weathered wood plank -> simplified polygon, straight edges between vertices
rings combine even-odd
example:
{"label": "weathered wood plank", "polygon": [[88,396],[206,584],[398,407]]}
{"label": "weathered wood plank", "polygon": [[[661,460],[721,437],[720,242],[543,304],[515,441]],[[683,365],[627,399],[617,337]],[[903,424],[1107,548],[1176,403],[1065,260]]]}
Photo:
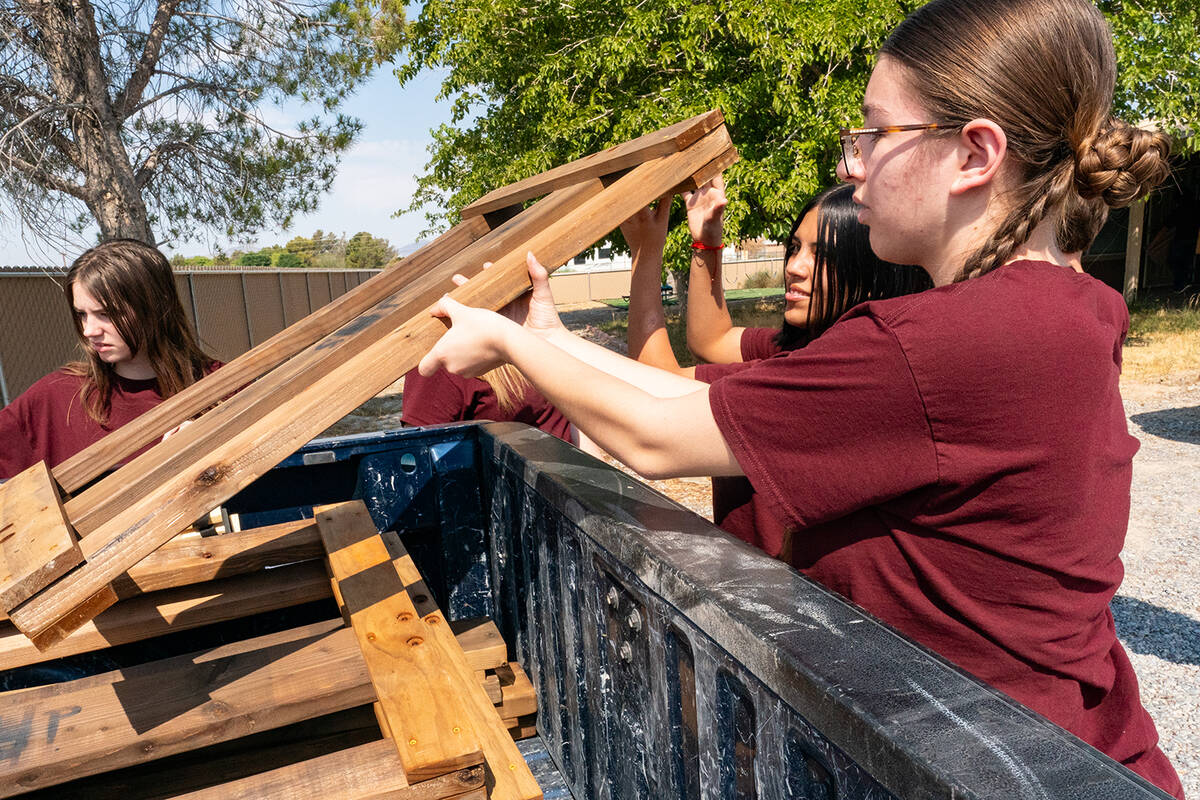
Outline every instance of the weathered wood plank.
{"label": "weathered wood plank", "polygon": [[142,447],[160,438],[164,433],[252,381],[398,290],[412,279],[460,250],[487,232],[488,227],[484,219],[465,219],[461,223],[395,266],[378,274],[142,415],[133,423],[121,427],[100,441],[58,465],[53,475],[65,491],[74,492]]}
{"label": "weathered wood plank", "polygon": [[667,155],[684,149],[724,122],[721,111],[713,110],[682,121],[668,127],[622,143],[492,191],[465,207],[461,213],[463,219],[481,215],[517,204],[589,178],[598,178],[620,172],[655,158]]}
{"label": "weathered wood plank", "polygon": [[[509,725],[499,720],[495,707],[477,681],[443,614],[435,608],[422,617],[430,638],[444,642],[446,655],[445,668],[454,674],[459,683],[465,688],[464,695],[468,708],[475,718],[475,727],[483,746],[489,776],[488,780],[489,794],[493,800],[532,800],[542,797],[542,792],[507,729]],[[423,579],[395,533],[388,532],[383,535],[395,569],[405,584],[411,586],[423,586]]]}
{"label": "weathered wood plank", "polygon": [[488,670],[507,664],[507,646],[494,622],[487,618],[476,618],[450,622],[450,626],[465,654],[473,670]]}
{"label": "weathered wood plank", "polygon": [[291,800],[330,800],[334,798],[357,798],[377,800],[447,800],[484,786],[484,769],[478,765],[459,770],[425,781],[410,784],[405,775],[395,748],[390,741],[381,740],[308,760],[236,781],[178,796],[176,800],[258,800],[262,798],[287,798]]}
{"label": "weathered wood plank", "polygon": [[445,668],[445,644],[429,636],[413,605],[363,502],[354,501],[315,509],[315,517],[328,554],[328,561],[374,686],[383,721],[380,728],[389,733],[409,781],[424,780],[483,762],[480,741],[460,698],[463,688]]}
{"label": "weathered wood plank", "polygon": [[5,760],[0,761],[0,796],[7,796],[230,739],[369,702],[374,694],[353,635],[336,619],[207,651],[54,685],[0,694],[0,706],[9,744]]}
{"label": "weathered wood plank", "polygon": [[497,712],[501,718],[506,719],[535,714],[537,710],[536,690],[518,662],[510,662],[497,669],[496,673],[500,681],[502,701],[496,707]]}
{"label": "weathered wood plank", "polygon": [[[444,330],[442,321],[418,313],[352,357],[345,357],[338,347],[338,364],[321,380],[288,385],[286,399],[275,402],[257,424],[220,427],[221,443],[204,451],[193,467],[182,466],[119,512],[99,530],[80,541],[87,562],[9,614],[18,628],[32,636],[63,634],[62,615],[100,586],[116,578],[198,515],[227,499],[344,413],[393,382],[414,366]],[[731,143],[723,126],[685,150],[641,165],[547,226],[541,227],[511,249],[495,257],[493,267],[450,293],[464,303],[492,308],[500,307],[529,289],[524,253],[533,249],[547,264],[561,263],[610,231],[614,226],[676,185],[680,175],[693,175],[724,153]],[[165,446],[195,430],[211,435],[206,416],[167,441]],[[239,395],[210,413],[214,417],[239,400]],[[451,259],[442,269],[459,266]]]}
{"label": "weathered wood plank", "polygon": [[0,671],[109,647],[321,599],[331,595],[323,564],[314,561],[267,570],[257,574],[243,575],[143,595],[117,603],[78,629],[64,640],[46,650],[40,650],[11,624],[0,625]]}
{"label": "weathered wood plank", "polygon": [[0,485],[0,607],[6,611],[16,606],[83,561],[83,556],[62,505],[58,489],[45,462],[38,462]]}

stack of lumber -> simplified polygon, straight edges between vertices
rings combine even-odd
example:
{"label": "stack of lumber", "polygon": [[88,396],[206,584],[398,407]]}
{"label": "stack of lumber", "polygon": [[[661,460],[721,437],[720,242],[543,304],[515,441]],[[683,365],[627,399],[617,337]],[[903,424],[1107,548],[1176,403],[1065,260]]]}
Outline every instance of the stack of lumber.
{"label": "stack of lumber", "polygon": [[361,501],[321,509],[316,519],[209,537],[175,539],[138,564],[116,587],[121,600],[58,644],[42,652],[7,621],[0,623],[0,671],[18,670],[88,653],[102,656],[162,636],[335,598],[341,615],[72,680],[0,693],[0,797],[36,791],[45,796],[247,798],[255,797],[537,798],[541,793],[512,739],[535,734],[536,699],[533,687],[489,619],[446,621],[395,533],[377,531]]}
{"label": "stack of lumber", "polygon": [[[172,542],[176,534],[241,491],[289,454],[412,369],[446,328],[427,309],[445,292],[468,305],[498,309],[528,291],[527,252],[549,265],[562,264],[603,238],[633,214],[666,194],[699,186],[738,160],[720,111],[711,111],[494,191],[462,210],[462,222],[429,245],[293,325],[51,470],[40,463],[0,487],[0,609],[9,619],[0,638],[0,661],[10,667],[115,647],[333,593],[345,622],[321,621],[59,684],[5,692],[0,724],[0,795],[32,790],[235,740],[372,705],[384,745],[375,740],[223,784],[215,796],[311,795],[423,797],[537,797],[539,793],[510,736],[531,732],[532,688],[520,668],[504,660],[482,664],[470,661],[394,535],[376,532],[362,510],[326,509],[311,526],[287,526]],[[173,764],[155,787],[179,786],[180,775],[212,776],[212,771]],[[134,457],[135,453],[190,418],[194,422]],[[93,788],[62,790],[71,796],[102,796]],[[277,738],[263,748],[294,753]],[[376,777],[394,782],[391,788],[371,788]],[[454,274],[472,278],[456,289]]]}

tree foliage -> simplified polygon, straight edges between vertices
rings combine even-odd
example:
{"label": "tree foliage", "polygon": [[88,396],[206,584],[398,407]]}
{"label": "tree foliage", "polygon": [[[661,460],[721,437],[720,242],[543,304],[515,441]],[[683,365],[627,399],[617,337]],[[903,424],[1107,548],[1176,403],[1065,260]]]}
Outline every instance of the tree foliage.
{"label": "tree foliage", "polygon": [[367,232],[359,232],[350,238],[346,244],[345,253],[345,268],[350,269],[375,269],[382,266],[395,257],[396,253],[387,240],[373,236]]}
{"label": "tree foliage", "polygon": [[[43,241],[70,241],[95,220],[103,238],[129,236],[150,242],[183,238],[202,228],[241,238],[271,223],[286,226],[295,213],[311,211],[332,182],[337,162],[360,128],[358,121],[337,113],[340,102],[394,48],[403,25],[403,4],[395,0],[11,0],[0,7],[0,189],[13,216]],[[271,123],[266,108],[290,97],[316,104],[320,111],[288,132]]]}
{"label": "tree foliage", "polygon": [[[726,238],[781,237],[804,200],[832,181],[839,153],[837,128],[860,118],[859,106],[876,50],[890,31],[920,0],[853,0],[849,3],[813,3],[784,0],[575,0],[428,0],[406,32],[407,62],[396,73],[404,83],[428,68],[446,71],[441,94],[453,101],[452,123],[433,130],[432,156],[410,209],[437,208],[428,217],[432,228],[444,227],[461,207],[492,189],[717,106],[722,109],[742,160],[726,174],[731,201],[726,220]],[[1195,0],[1150,0],[1138,6],[1107,0],[1103,7],[1113,21],[1121,70],[1117,107],[1135,120],[1158,118],[1176,130],[1188,124],[1197,132],[1200,38]],[[677,225],[668,248],[681,259],[686,233]]]}

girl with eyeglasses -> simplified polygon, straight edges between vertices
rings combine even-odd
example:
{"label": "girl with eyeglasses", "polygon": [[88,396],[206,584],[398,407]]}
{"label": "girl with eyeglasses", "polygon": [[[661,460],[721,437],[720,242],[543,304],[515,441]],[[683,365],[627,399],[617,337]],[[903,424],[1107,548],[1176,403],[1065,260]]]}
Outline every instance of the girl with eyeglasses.
{"label": "girl with eyeglasses", "polygon": [[[860,304],[805,348],[758,362],[728,365],[726,374],[708,385],[595,351],[538,312],[522,327],[499,315],[444,299],[434,309],[453,324],[420,366],[476,374],[506,360],[515,364],[574,423],[606,450],[645,476],[746,475],[763,510],[792,532],[789,561],[800,570],[1180,798],[1182,784],[1162,752],[1108,606],[1123,577],[1120,554],[1128,521],[1132,459],[1139,443],[1128,432],[1117,381],[1129,314],[1120,295],[1079,270],[1080,257],[1112,208],[1138,199],[1167,176],[1168,139],[1111,117],[1115,61],[1110,30],[1099,10],[1085,0],[933,0],[901,23],[885,41],[865,93],[863,129],[852,131],[843,167],[878,258],[922,266],[936,287],[920,294]],[[750,515],[736,534],[772,552],[782,543],[761,540]],[[549,300],[543,273],[531,257],[535,307]]]}

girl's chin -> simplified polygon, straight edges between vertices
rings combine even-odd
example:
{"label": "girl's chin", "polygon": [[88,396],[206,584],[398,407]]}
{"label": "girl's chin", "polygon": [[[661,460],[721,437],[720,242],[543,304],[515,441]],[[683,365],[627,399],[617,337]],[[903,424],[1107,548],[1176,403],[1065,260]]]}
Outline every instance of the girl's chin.
{"label": "girl's chin", "polygon": [[807,305],[797,308],[789,306],[784,313],[784,321],[795,327],[803,328],[807,327],[809,314]]}

